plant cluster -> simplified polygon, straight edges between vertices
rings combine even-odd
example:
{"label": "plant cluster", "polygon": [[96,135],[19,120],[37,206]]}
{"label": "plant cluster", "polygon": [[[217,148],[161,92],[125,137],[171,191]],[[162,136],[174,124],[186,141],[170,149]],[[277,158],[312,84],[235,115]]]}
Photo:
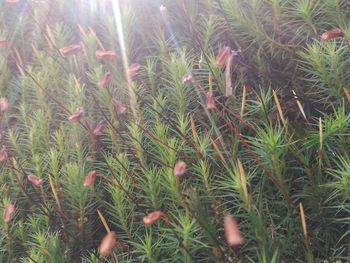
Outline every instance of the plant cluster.
{"label": "plant cluster", "polygon": [[347,0],[142,0],[2,0],[0,4],[0,198],[0,262],[96,262],[183,262],[187,263],[204,262],[346,262],[350,260],[350,70],[350,5]]}

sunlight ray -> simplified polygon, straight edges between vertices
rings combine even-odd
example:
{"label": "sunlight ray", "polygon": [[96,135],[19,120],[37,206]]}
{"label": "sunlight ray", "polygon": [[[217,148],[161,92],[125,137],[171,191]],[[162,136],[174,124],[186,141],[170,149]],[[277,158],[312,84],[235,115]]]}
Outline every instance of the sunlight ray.
{"label": "sunlight ray", "polygon": [[129,94],[130,105],[133,115],[136,121],[138,119],[136,107],[137,101],[135,90],[134,90],[131,77],[129,73],[128,72],[129,64],[128,57],[126,49],[124,34],[122,20],[121,13],[120,4],[119,0],[117,0],[112,2],[112,5],[114,16],[116,26],[118,35],[121,54],[123,62],[123,64],[125,75],[127,82],[127,86]]}

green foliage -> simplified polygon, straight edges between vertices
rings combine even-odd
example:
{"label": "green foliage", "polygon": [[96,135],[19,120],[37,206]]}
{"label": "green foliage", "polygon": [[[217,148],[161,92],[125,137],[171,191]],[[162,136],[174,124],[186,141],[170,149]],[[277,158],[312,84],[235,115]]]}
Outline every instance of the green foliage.
{"label": "green foliage", "polygon": [[[0,1],[0,98],[7,98],[9,108],[0,100],[0,262],[127,262],[346,262],[350,260],[349,242],[350,192],[350,83],[349,67],[350,43],[350,6],[347,0],[214,0],[159,1],[145,0],[71,0]],[[245,243],[231,248],[226,239],[223,221],[225,215],[234,215]],[[234,54],[232,73],[228,74],[216,64],[216,55],[223,46],[229,46]],[[100,242],[109,230],[118,236],[109,257],[101,257]],[[153,211],[162,211],[161,218],[154,224],[145,223],[146,216]],[[185,173],[175,176],[174,168],[178,161],[186,162]],[[225,97],[227,81],[232,81],[233,96]],[[79,44],[78,50],[65,54],[62,48]],[[98,56],[97,50],[112,51],[108,59]],[[6,219],[6,208],[11,203],[16,210]],[[207,107],[211,94],[215,103],[215,108]],[[326,36],[334,33],[339,28],[337,38]],[[92,171],[96,171],[96,178],[88,178]],[[85,109],[81,116],[76,109],[80,107]],[[37,181],[31,181],[29,175],[34,175]]]}

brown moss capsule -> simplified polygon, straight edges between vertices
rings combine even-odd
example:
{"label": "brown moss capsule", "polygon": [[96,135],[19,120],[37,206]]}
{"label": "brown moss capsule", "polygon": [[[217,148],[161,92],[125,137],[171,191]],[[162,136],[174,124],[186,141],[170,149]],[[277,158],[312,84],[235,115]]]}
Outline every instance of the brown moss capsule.
{"label": "brown moss capsule", "polygon": [[112,79],[112,76],[110,72],[106,72],[108,73],[105,73],[103,77],[99,80],[98,85],[99,86],[103,88],[108,86],[110,83]]}
{"label": "brown moss capsule", "polygon": [[70,122],[74,122],[72,123],[80,121],[84,114],[84,108],[82,107],[78,107],[80,108],[77,108],[75,112],[68,118]]}
{"label": "brown moss capsule", "polygon": [[0,100],[0,112],[6,112],[8,110],[8,106],[9,106],[7,98],[3,97],[1,97]]}
{"label": "brown moss capsule", "polygon": [[96,53],[95,52],[97,58],[100,59],[105,60],[109,60],[115,57],[116,57],[116,53],[112,51],[101,50],[97,50]]}
{"label": "brown moss capsule", "polygon": [[96,171],[90,171],[86,176],[84,180],[83,186],[88,187],[92,186],[94,183],[97,175]]}
{"label": "brown moss capsule", "polygon": [[130,65],[127,71],[128,75],[131,77],[135,76],[139,70],[141,66],[139,64],[135,63],[134,63]]}
{"label": "brown moss capsule", "polygon": [[13,212],[15,211],[15,207],[11,204],[7,204],[4,209],[3,219],[6,224],[7,224],[11,221]]}
{"label": "brown moss capsule", "polygon": [[142,219],[145,225],[151,225],[157,222],[161,219],[167,224],[168,224],[168,220],[166,215],[161,211],[155,211],[150,213]]}
{"label": "brown moss capsule", "polygon": [[125,113],[127,108],[124,105],[121,101],[114,99],[113,98],[112,103],[115,109],[118,114],[123,114]]}
{"label": "brown moss capsule", "polygon": [[185,162],[180,160],[181,161],[177,161],[174,167],[174,175],[178,178],[182,177],[184,174],[186,170],[187,165],[186,164]]}
{"label": "brown moss capsule", "polygon": [[215,60],[214,65],[220,68],[223,68],[225,66],[228,59],[232,52],[231,53],[231,48],[227,46],[225,46],[219,50]]}
{"label": "brown moss capsule", "polygon": [[105,127],[105,125],[103,121],[101,121],[99,122],[93,126],[92,134],[95,136],[99,136],[101,135],[103,130]]}
{"label": "brown moss capsule", "polygon": [[36,187],[40,187],[42,184],[42,180],[36,176],[34,175],[28,175],[27,178],[30,183],[34,186]]}
{"label": "brown moss capsule", "polygon": [[101,257],[106,257],[110,256],[113,252],[113,249],[116,247],[117,243],[117,239],[116,234],[114,231],[110,231],[112,232],[107,233],[102,240],[98,249],[98,251]]}
{"label": "brown moss capsule", "polygon": [[226,215],[224,218],[224,227],[225,235],[228,245],[232,247],[240,246],[240,245],[244,244],[244,240],[240,233],[237,222],[236,221],[231,215]]}
{"label": "brown moss capsule", "polygon": [[341,37],[345,36],[344,35],[340,29],[338,28],[336,28],[329,31],[325,32],[321,35],[321,40],[326,41],[328,41],[335,38]]}
{"label": "brown moss capsule", "polygon": [[73,55],[74,55],[81,51],[81,46],[76,44],[72,44],[74,45],[71,45],[64,47],[60,49],[59,50],[61,54],[63,57],[67,57]]}
{"label": "brown moss capsule", "polygon": [[7,40],[5,39],[0,39],[0,47],[2,47],[6,45],[7,44]]}

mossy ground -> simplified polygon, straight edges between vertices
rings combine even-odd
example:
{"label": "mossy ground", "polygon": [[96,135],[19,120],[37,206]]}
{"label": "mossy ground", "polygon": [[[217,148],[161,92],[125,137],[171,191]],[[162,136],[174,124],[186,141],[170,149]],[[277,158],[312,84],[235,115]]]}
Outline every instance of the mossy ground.
{"label": "mossy ground", "polygon": [[[120,1],[72,0],[2,0],[0,4],[0,198],[2,218],[0,225],[0,262],[280,262],[346,262],[350,260],[349,242],[350,190],[350,45],[350,6],[347,0],[177,0],[165,1],[143,0]],[[245,244],[236,246],[226,240],[223,222],[228,214],[237,220]],[[108,231],[115,231],[116,241],[110,253],[97,252],[100,242]],[[161,211],[159,221],[147,225],[153,217],[145,217],[155,211]],[[229,51],[227,56],[217,57],[225,46]]]}

